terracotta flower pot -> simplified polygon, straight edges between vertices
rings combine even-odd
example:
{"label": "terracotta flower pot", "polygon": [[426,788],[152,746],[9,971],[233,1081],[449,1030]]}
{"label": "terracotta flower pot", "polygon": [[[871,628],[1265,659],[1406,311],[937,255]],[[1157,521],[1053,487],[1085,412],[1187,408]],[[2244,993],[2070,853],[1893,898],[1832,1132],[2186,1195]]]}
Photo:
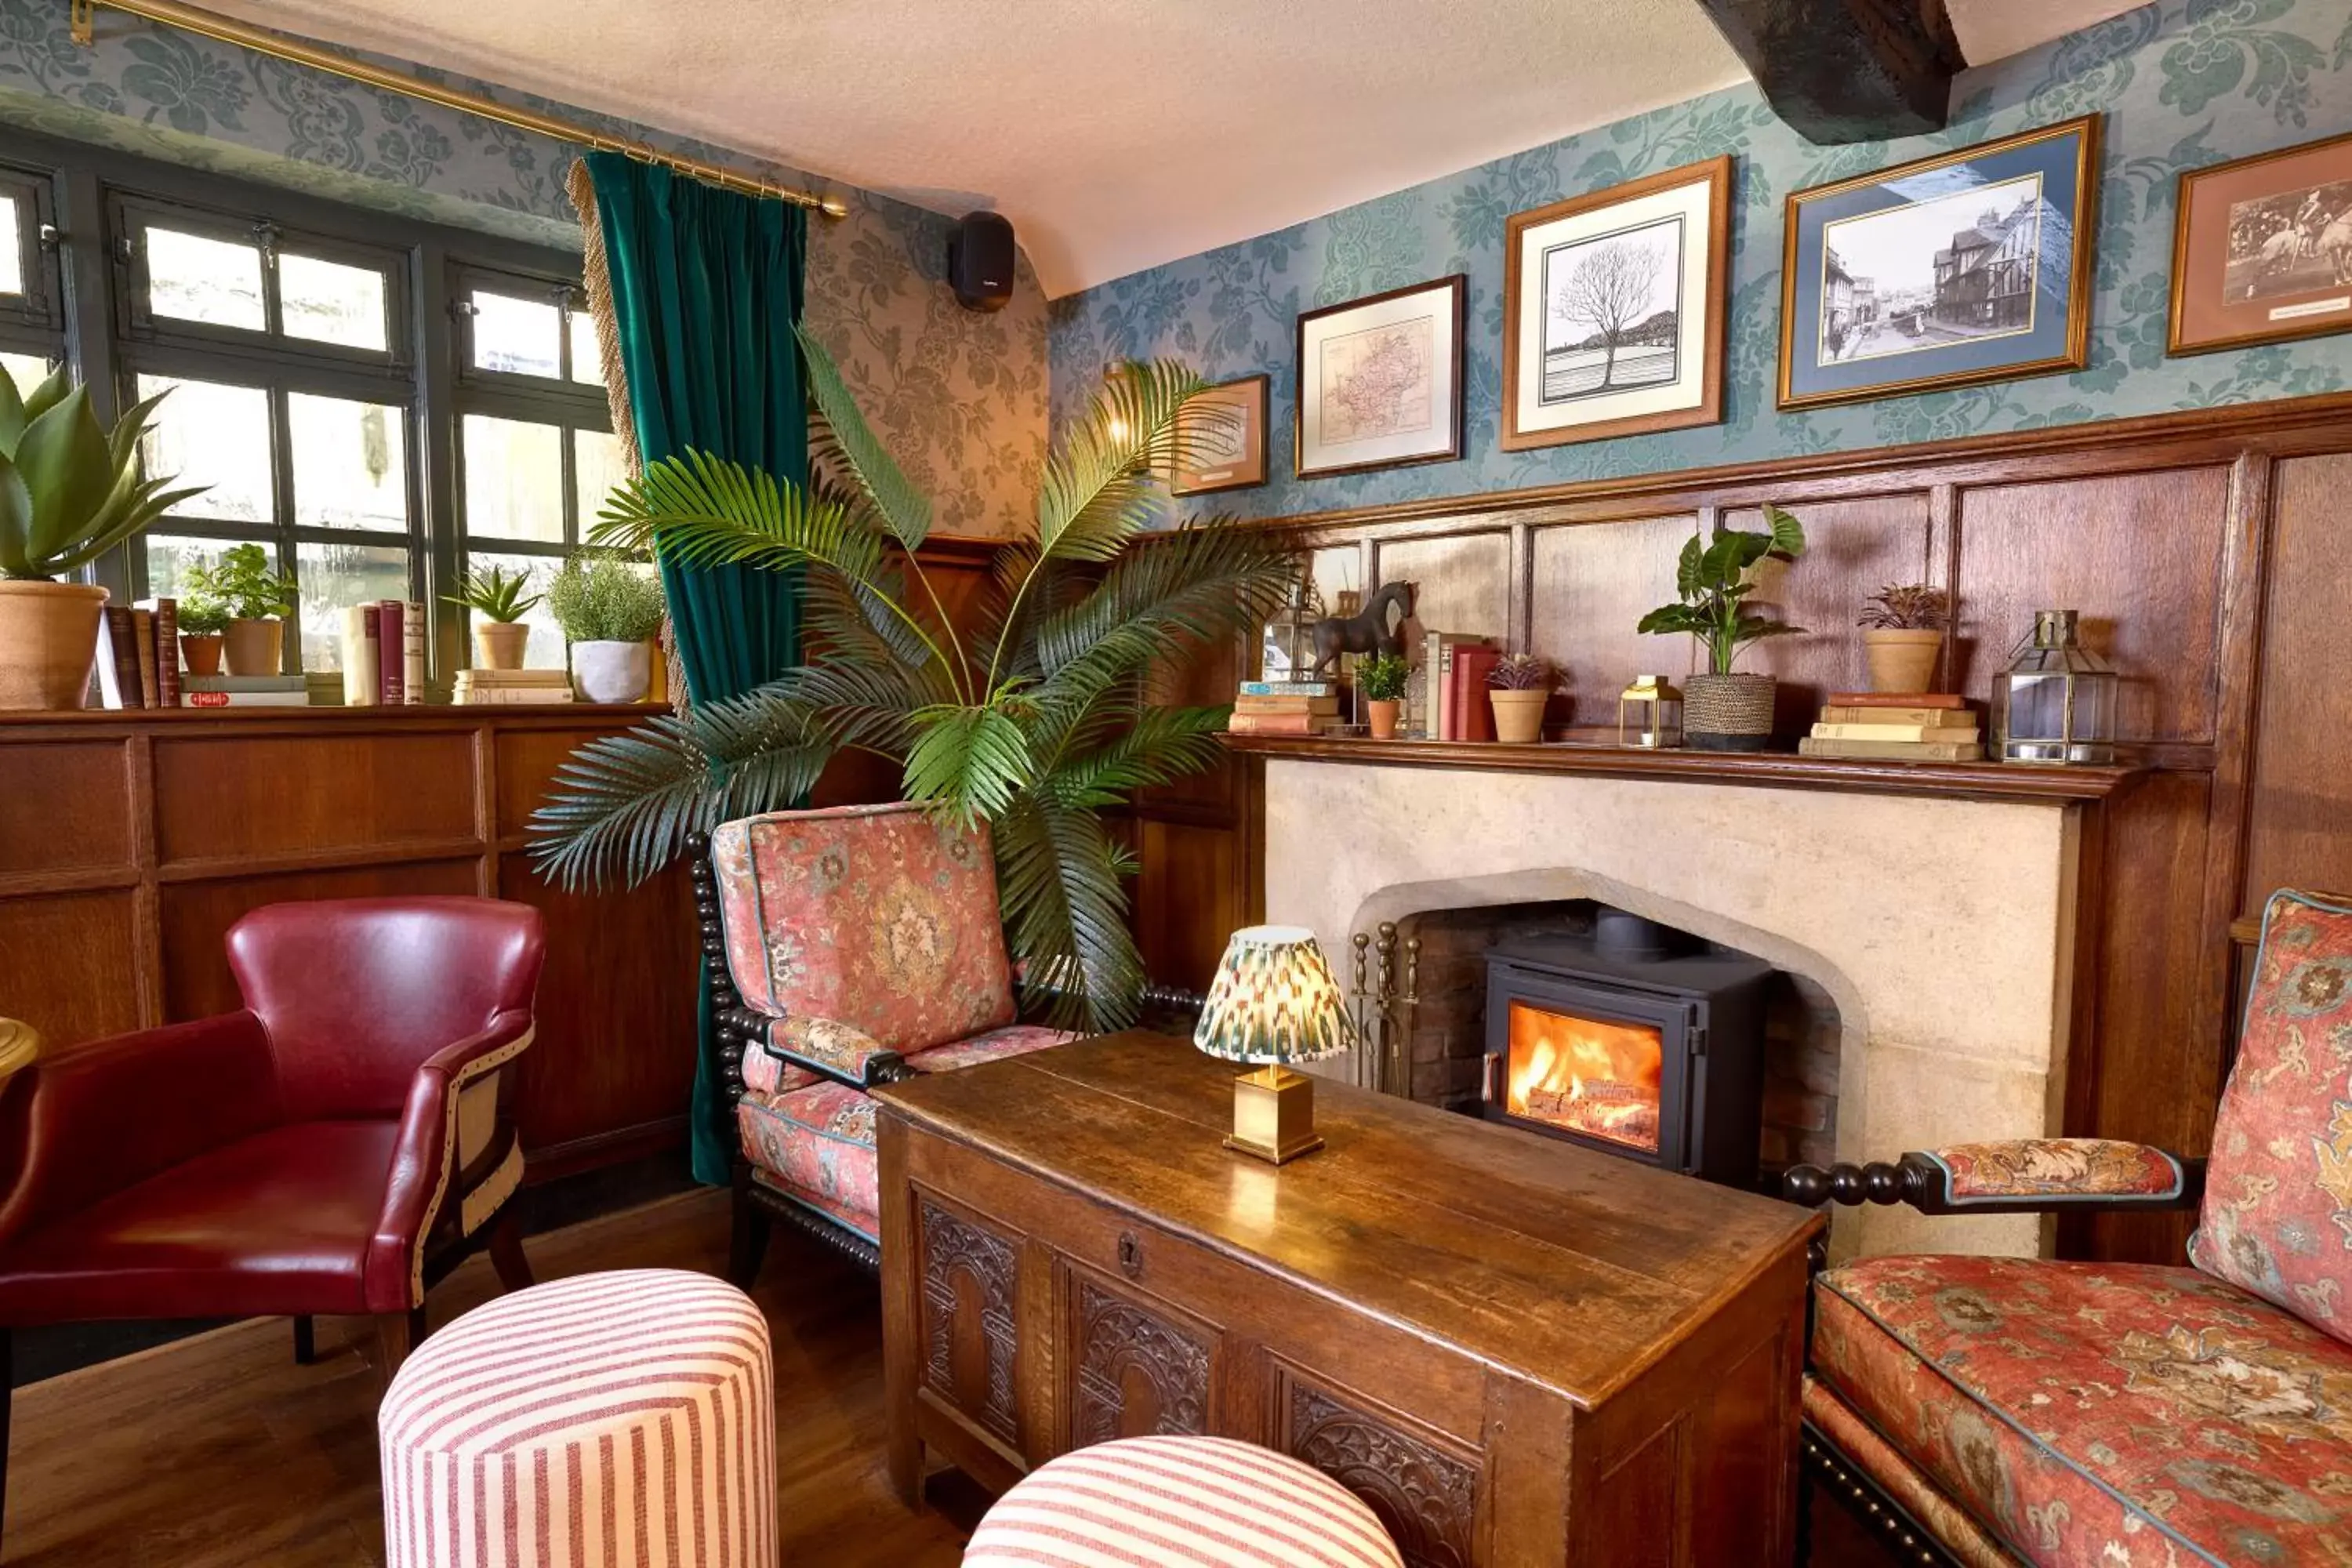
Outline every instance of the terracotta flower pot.
{"label": "terracotta flower pot", "polygon": [[1371,739],[1392,740],[1396,734],[1402,705],[1401,700],[1386,700],[1368,699],[1366,704],[1368,724]]}
{"label": "terracotta flower pot", "polygon": [[85,706],[107,592],[103,587],[42,581],[0,581],[0,710],[77,710]]}
{"label": "terracotta flower pot", "polygon": [[1493,689],[1488,691],[1494,714],[1496,740],[1504,743],[1531,744],[1540,741],[1542,722],[1549,694],[1546,690],[1527,689]]}
{"label": "terracotta flower pot", "polygon": [[530,627],[522,622],[503,623],[484,621],[477,624],[473,631],[477,655],[477,667],[493,670],[521,669]]}
{"label": "terracotta flower pot", "polygon": [[1686,745],[1692,749],[1724,752],[1754,752],[1767,749],[1773,727],[1777,679],[1769,675],[1744,672],[1728,674],[1693,674],[1685,680],[1684,730]]}
{"label": "terracotta flower pot", "polygon": [[181,652],[187,674],[196,676],[217,676],[220,672],[224,650],[224,637],[218,633],[184,633],[180,636]]}
{"label": "terracotta flower pot", "polygon": [[232,619],[225,635],[225,652],[228,675],[236,677],[271,676],[281,673],[283,621],[278,618],[237,618]]}
{"label": "terracotta flower pot", "polygon": [[1936,629],[1870,628],[1862,631],[1872,690],[1880,693],[1925,693],[1934,690],[1935,671],[1944,633]]}

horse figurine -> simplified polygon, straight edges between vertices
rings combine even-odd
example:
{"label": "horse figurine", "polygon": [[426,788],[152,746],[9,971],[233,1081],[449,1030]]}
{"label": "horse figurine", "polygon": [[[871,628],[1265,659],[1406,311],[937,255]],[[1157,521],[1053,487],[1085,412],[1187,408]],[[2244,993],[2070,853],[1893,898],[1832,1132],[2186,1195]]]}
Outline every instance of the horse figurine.
{"label": "horse figurine", "polygon": [[[1314,623],[1311,632],[1316,658],[1310,673],[1314,679],[1329,679],[1331,665],[1343,654],[1403,654],[1402,624],[1414,614],[1416,584],[1410,582],[1392,582],[1381,585],[1353,617],[1328,617]],[[1394,628],[1389,624],[1388,610],[1393,605],[1401,610]]]}

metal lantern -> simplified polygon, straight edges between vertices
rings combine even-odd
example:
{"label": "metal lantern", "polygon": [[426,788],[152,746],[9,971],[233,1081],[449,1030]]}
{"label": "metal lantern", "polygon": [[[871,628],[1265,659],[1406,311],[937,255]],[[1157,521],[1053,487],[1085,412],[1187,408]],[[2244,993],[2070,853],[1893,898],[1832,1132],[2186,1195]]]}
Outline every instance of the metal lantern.
{"label": "metal lantern", "polygon": [[1661,675],[1640,675],[1620,696],[1618,707],[1618,742],[1621,746],[1657,750],[1679,748],[1683,743],[1683,693]]}
{"label": "metal lantern", "polygon": [[1314,660],[1311,634],[1314,617],[1307,595],[1307,585],[1303,578],[1294,580],[1286,604],[1276,609],[1265,626],[1261,651],[1261,678],[1276,681],[1304,679]]}
{"label": "metal lantern", "polygon": [[1993,720],[2003,762],[2068,764],[2108,764],[2114,763],[2119,679],[2105,662],[2078,643],[2076,610],[2038,610],[2032,631],[2018,647],[2008,668],[1997,679],[1993,692]]}

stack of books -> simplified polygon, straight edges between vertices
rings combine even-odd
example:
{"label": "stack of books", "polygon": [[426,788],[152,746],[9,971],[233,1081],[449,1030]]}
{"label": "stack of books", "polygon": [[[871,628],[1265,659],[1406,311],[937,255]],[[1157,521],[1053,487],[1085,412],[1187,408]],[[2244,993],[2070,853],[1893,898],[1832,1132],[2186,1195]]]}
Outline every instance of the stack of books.
{"label": "stack of books", "polygon": [[1432,631],[1425,633],[1408,690],[1419,698],[1408,707],[1408,728],[1426,739],[1454,741],[1492,741],[1496,738],[1486,692],[1486,679],[1502,656],[1491,638],[1482,634]]}
{"label": "stack of books", "polygon": [[454,702],[473,705],[509,705],[571,702],[574,698],[569,674],[560,669],[495,670],[469,668],[457,672],[453,693]]}
{"label": "stack of books", "polygon": [[1982,760],[1983,750],[1977,721],[1960,695],[1930,693],[1832,693],[1810,737],[1801,741],[1800,751],[1803,755],[1846,759],[1963,762]]}
{"label": "stack of books", "polygon": [[1240,683],[1228,727],[1229,732],[1278,735],[1317,735],[1342,727],[1337,685],[1331,681],[1309,680],[1252,680]]}
{"label": "stack of books", "polygon": [[110,710],[182,706],[181,663],[177,637],[176,599],[164,597],[139,606],[107,606],[101,618],[95,664],[101,706]]}
{"label": "stack of books", "polygon": [[425,605],[411,601],[383,600],[343,608],[340,641],[342,700],[344,706],[415,705],[424,701],[426,624]]}
{"label": "stack of books", "polygon": [[182,677],[185,705],[195,708],[218,708],[304,706],[312,705],[309,679],[301,674],[244,677],[223,675],[205,676],[190,674]]}

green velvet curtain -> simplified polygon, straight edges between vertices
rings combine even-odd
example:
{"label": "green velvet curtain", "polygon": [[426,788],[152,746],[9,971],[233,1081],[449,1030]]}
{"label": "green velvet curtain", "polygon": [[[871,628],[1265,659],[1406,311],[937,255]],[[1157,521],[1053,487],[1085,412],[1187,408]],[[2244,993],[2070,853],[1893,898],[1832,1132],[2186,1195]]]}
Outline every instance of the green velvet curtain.
{"label": "green velvet curtain", "polygon": [[[803,309],[805,210],[788,203],[727,191],[615,153],[587,153],[639,454],[648,463],[692,448],[800,482],[807,479],[807,424],[794,327]],[[743,566],[693,570],[665,561],[661,567],[688,690],[697,702],[734,696],[774,678],[799,660],[797,577]],[[698,1057],[692,1110],[692,1158],[697,1177],[717,1184],[728,1181],[733,1140],[719,1083],[708,981],[698,1001]]]}

